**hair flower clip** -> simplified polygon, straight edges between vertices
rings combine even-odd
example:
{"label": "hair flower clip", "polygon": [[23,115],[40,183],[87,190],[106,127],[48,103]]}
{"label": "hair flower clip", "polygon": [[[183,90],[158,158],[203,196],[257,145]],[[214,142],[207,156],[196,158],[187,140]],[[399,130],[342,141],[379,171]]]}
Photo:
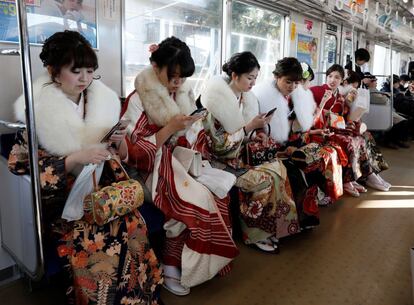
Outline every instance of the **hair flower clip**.
{"label": "hair flower clip", "polygon": [[305,78],[305,80],[310,77],[309,66],[307,63],[302,62],[301,65],[303,71],[302,76],[304,80]]}
{"label": "hair flower clip", "polygon": [[149,47],[149,52],[152,53],[153,53],[159,49],[159,45],[157,44],[151,44]]}

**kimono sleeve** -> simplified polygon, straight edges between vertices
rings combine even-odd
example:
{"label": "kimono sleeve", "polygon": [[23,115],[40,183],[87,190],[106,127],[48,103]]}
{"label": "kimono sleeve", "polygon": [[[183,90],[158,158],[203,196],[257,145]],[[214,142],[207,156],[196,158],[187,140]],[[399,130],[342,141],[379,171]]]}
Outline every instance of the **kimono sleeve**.
{"label": "kimono sleeve", "polygon": [[[43,193],[51,193],[68,189],[67,188],[67,177],[65,167],[65,157],[61,157],[50,155],[44,149],[40,148],[38,150],[39,167],[41,188]],[[29,154],[27,142],[27,135],[26,131],[17,131],[15,142],[9,155],[8,162],[8,167],[11,172],[17,175],[26,175],[30,174],[29,165]]]}
{"label": "kimono sleeve", "polygon": [[149,123],[148,117],[143,110],[141,103],[137,94],[135,93],[128,97],[122,118],[131,121],[127,128],[127,135],[126,139],[128,148],[128,164],[140,170],[142,170],[148,173],[152,172],[153,165],[154,165],[156,150],[156,140],[155,135],[159,128],[154,125]]}
{"label": "kimono sleeve", "polygon": [[211,154],[218,157],[227,156],[231,155],[233,157],[237,156],[241,150],[244,138],[244,133],[243,129],[241,129],[232,134],[227,133],[224,128],[217,119],[215,119],[210,112],[204,122],[205,129],[208,136],[209,146],[211,150]]}

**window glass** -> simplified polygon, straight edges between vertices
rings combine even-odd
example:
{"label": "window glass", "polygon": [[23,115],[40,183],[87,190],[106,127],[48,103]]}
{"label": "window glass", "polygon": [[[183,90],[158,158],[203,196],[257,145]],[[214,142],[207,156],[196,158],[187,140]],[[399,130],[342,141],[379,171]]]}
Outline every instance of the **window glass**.
{"label": "window glass", "polygon": [[343,66],[344,66],[351,60],[353,56],[352,55],[352,43],[351,39],[346,39],[344,40],[343,57]]}
{"label": "window glass", "polygon": [[273,72],[276,61],[282,57],[282,38],[283,16],[270,11],[266,10],[250,5],[235,1],[232,5],[231,40],[230,47],[230,54],[245,51],[250,51],[256,56],[261,66],[261,71],[259,75],[258,81],[265,79],[269,79],[273,78]]}
{"label": "window glass", "polygon": [[375,75],[377,75],[377,89],[380,89],[383,83],[386,81],[387,77],[390,73],[389,65],[390,53],[388,48],[379,45],[375,45],[374,52],[373,73]]}
{"label": "window glass", "polygon": [[324,83],[326,78],[325,71],[336,62],[337,40],[337,39],[336,35],[326,33],[324,37],[324,44],[323,57],[322,76],[322,82]]}
{"label": "window glass", "polygon": [[125,5],[125,35],[124,85],[125,95],[129,94],[133,89],[134,80],[137,74],[149,65],[149,46],[154,43],[158,43],[167,37],[174,36],[186,42],[190,48],[196,67],[194,75],[186,80],[193,86],[196,96],[200,93],[205,79],[219,72],[222,6],[220,0],[185,0],[172,2],[165,0],[126,0]]}
{"label": "window glass", "polygon": [[330,34],[325,34],[324,41],[323,66],[324,64],[322,71],[324,71],[336,62],[337,39],[336,35]]}

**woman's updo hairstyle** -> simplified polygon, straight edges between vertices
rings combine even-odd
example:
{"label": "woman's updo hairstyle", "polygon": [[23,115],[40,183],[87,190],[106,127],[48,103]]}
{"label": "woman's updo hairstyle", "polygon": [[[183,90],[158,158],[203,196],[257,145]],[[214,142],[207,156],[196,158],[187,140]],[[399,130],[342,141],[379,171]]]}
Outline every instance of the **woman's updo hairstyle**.
{"label": "woman's updo hairstyle", "polygon": [[329,69],[328,67],[328,70],[326,72],[326,76],[330,76],[328,75],[331,74],[331,73],[336,71],[337,72],[341,75],[342,79],[344,79],[345,73],[344,69],[341,65],[337,64],[332,65]]}
{"label": "woman's updo hairstyle", "polygon": [[252,52],[246,51],[245,52],[237,53],[232,56],[222,67],[222,69],[230,78],[233,72],[238,76],[239,76],[245,73],[249,73],[256,68],[260,70],[260,65],[258,61]]}
{"label": "woman's updo hairstyle", "polygon": [[300,63],[296,58],[292,57],[286,57],[278,61],[273,72],[274,75],[279,78],[283,77],[287,77],[290,81],[301,81],[303,77],[303,71],[302,67]]}
{"label": "woman's updo hairstyle", "polygon": [[61,68],[69,65],[73,65],[71,69],[73,70],[79,68],[93,68],[95,71],[98,67],[98,62],[97,57],[89,42],[78,32],[65,30],[64,32],[58,32],[49,37],[44,43],[42,50],[39,56],[45,67],[50,67],[51,77],[54,82],[56,77],[60,74]]}
{"label": "woman's updo hairstyle", "polygon": [[195,70],[195,66],[193,58],[191,56],[191,52],[187,44],[183,42],[179,39],[173,36],[162,41],[152,53],[150,59],[149,57],[150,62],[154,62],[161,69],[167,66],[167,71],[168,79],[171,79],[179,68],[180,77],[183,78],[189,77],[193,74]]}

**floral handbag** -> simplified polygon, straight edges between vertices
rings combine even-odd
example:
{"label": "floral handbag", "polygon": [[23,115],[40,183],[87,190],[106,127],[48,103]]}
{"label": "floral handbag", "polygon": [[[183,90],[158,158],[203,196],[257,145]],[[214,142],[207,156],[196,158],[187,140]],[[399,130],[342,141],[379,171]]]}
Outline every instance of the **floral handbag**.
{"label": "floral handbag", "polygon": [[256,166],[262,164],[262,163],[271,161],[277,157],[276,155],[280,147],[280,145],[276,143],[273,139],[269,137],[270,135],[270,126],[268,126],[268,142],[266,146],[261,142],[256,141],[252,141],[251,138],[254,132],[251,133],[249,140],[250,140],[245,146],[245,163],[251,166]]}
{"label": "floral handbag", "polygon": [[129,213],[141,206],[144,200],[144,191],[141,185],[137,180],[131,179],[119,161],[115,159],[107,161],[114,172],[116,182],[99,189],[94,172],[93,175],[93,183],[95,191],[85,197],[84,202],[84,220],[91,224],[96,224],[101,226],[119,217]]}

